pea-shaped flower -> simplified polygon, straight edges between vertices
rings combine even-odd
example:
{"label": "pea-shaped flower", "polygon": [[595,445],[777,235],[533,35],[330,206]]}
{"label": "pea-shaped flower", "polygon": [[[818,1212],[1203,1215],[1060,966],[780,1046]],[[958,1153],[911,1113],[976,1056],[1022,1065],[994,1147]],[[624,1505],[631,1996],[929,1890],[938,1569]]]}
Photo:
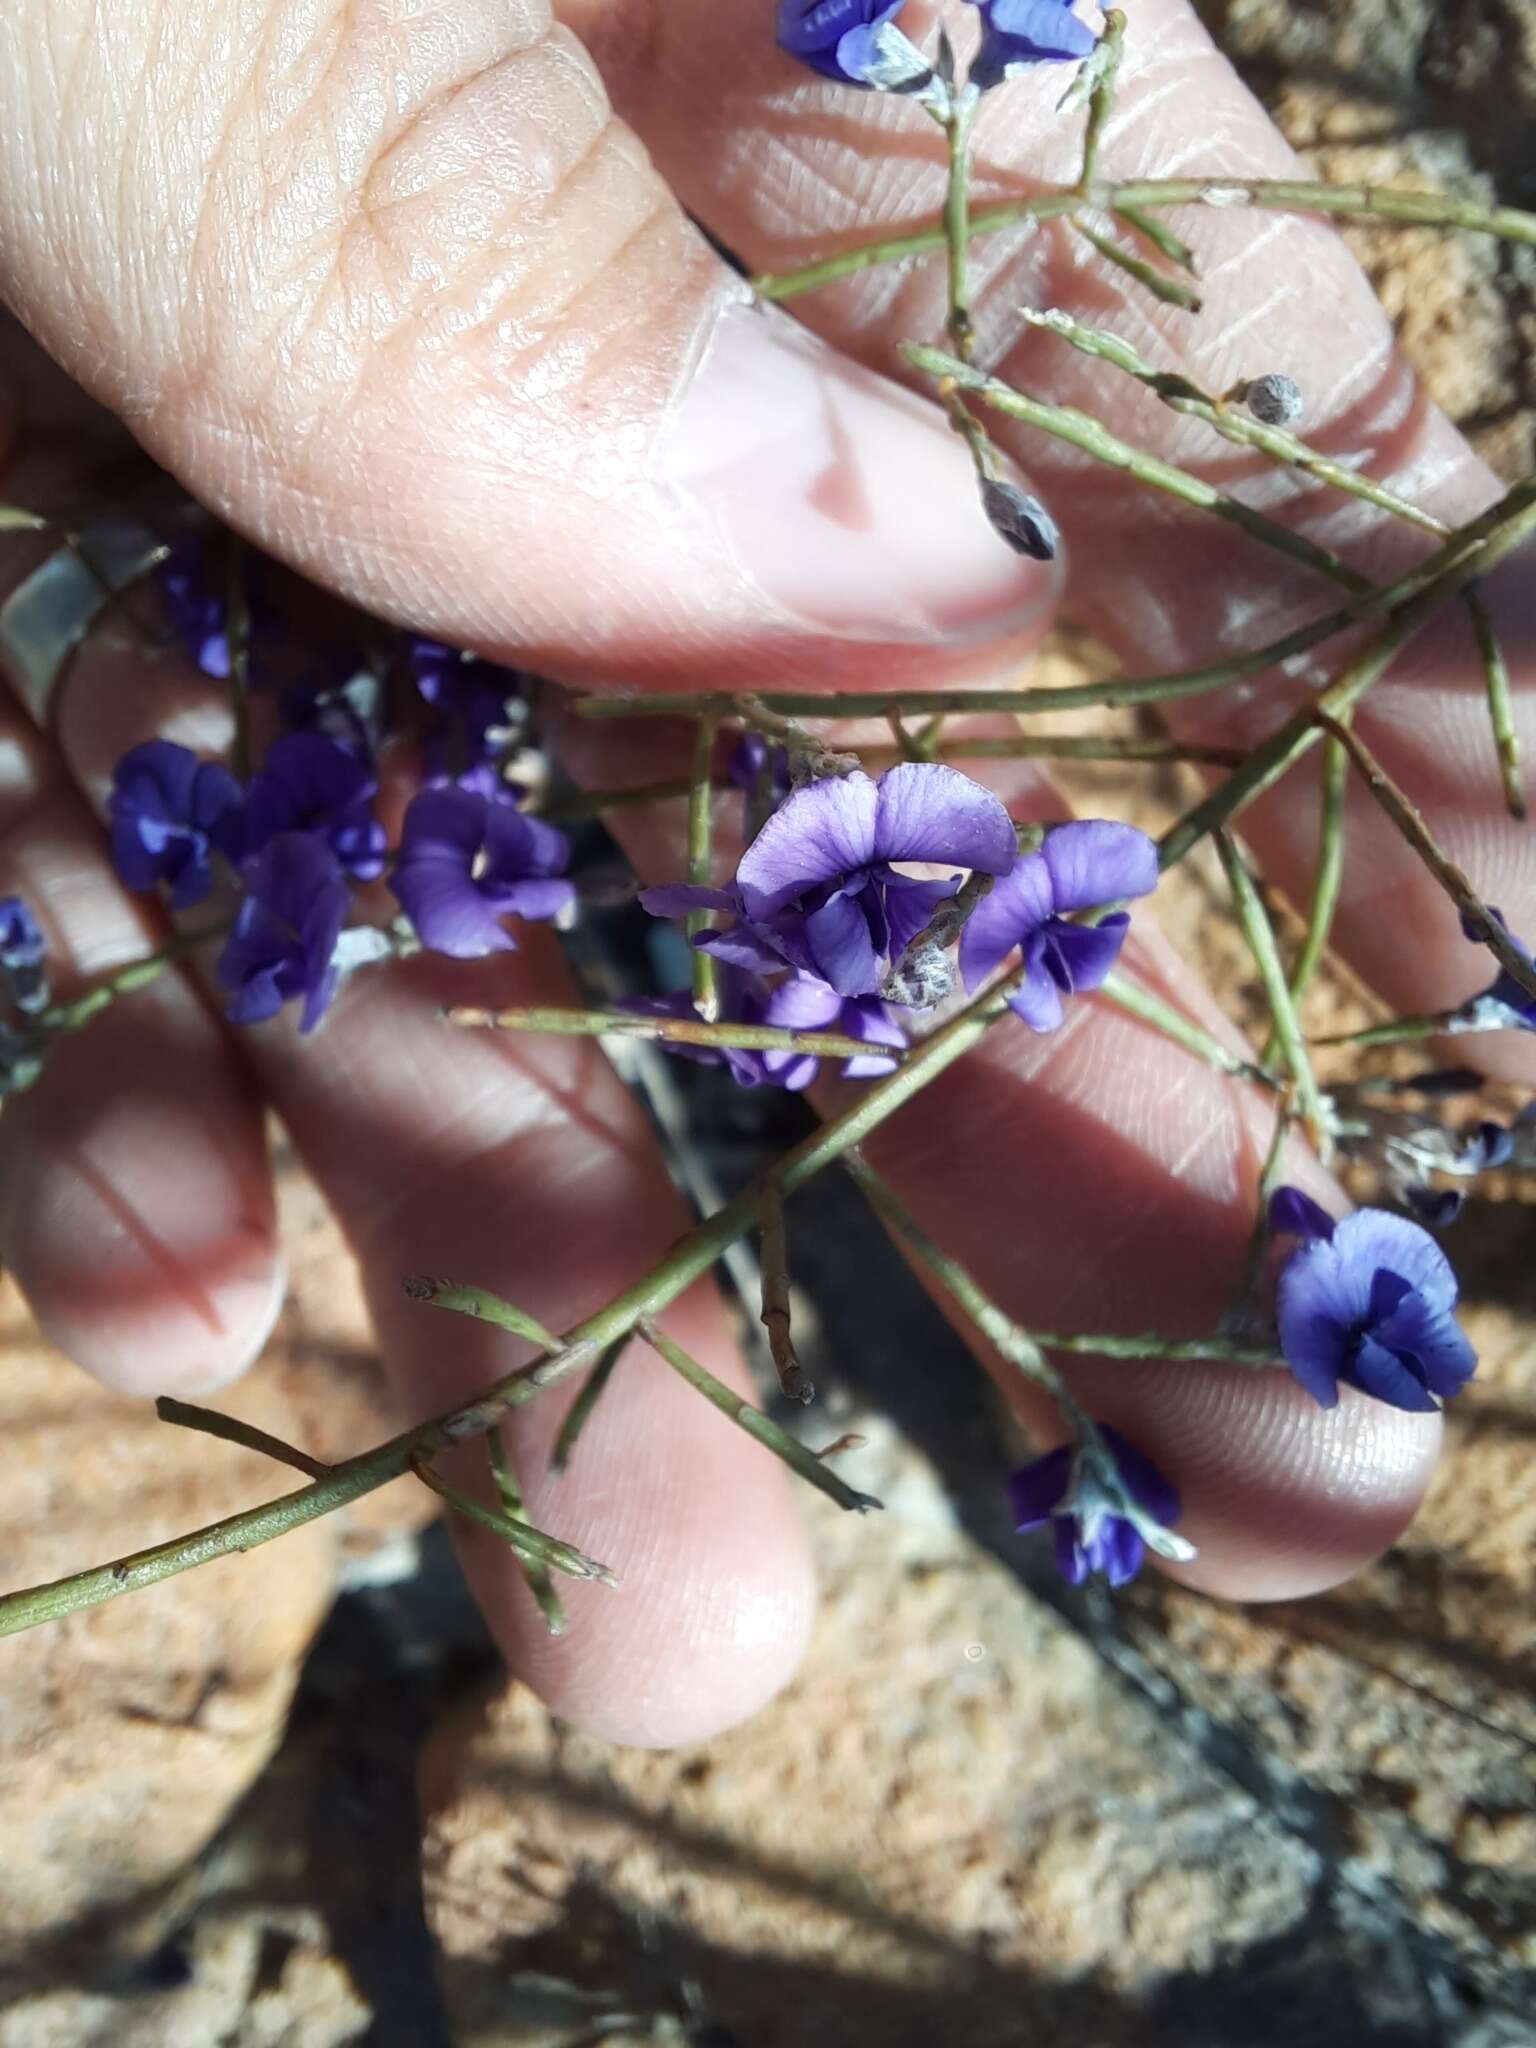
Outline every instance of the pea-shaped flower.
{"label": "pea-shaped flower", "polygon": [[1071,0],[973,0],[983,16],[983,39],[970,70],[970,82],[984,91],[1016,73],[1044,63],[1078,61],[1090,55],[1098,41],[1092,30],[1072,13]]}
{"label": "pea-shaped flower", "polygon": [[317,730],[285,734],[273,742],[246,795],[245,842],[247,855],[256,853],[280,832],[316,832],[325,840],[347,873],[360,880],[375,880],[383,871],[387,850],[387,834],[371,808],[378,781],[366,760],[339,740]]}
{"label": "pea-shaped flower", "polygon": [[1022,1533],[1049,1523],[1052,1529],[1057,1567],[1070,1584],[1081,1584],[1091,1575],[1100,1574],[1113,1586],[1120,1586],[1138,1574],[1149,1548],[1170,1559],[1187,1560],[1195,1555],[1193,1546],[1171,1532],[1181,1513],[1180,1495],[1146,1456],[1109,1425],[1098,1425],[1093,1435],[1077,1445],[1061,1446],[1015,1472],[1007,1487],[1017,1529]]}
{"label": "pea-shaped flower", "polygon": [[1156,844],[1137,828],[1111,821],[1093,820],[1068,823],[1049,832],[1039,851],[1023,856],[978,905],[961,934],[960,965],[967,989],[975,989],[1018,947],[1027,971],[1020,987],[1009,999],[1011,1007],[1036,1032],[1054,1031],[1062,1022],[1064,996],[1100,988],[1117,959],[1128,928],[1129,914],[1116,910],[1093,924],[1072,923],[1071,914],[1151,893],[1158,880]]}
{"label": "pea-shaped flower", "polygon": [[120,759],[114,771],[109,811],[113,863],[121,880],[132,890],[145,891],[164,883],[174,909],[186,909],[205,898],[213,886],[212,857],[215,851],[237,860],[243,839],[240,788],[233,775],[219,763],[204,760],[183,746],[157,738],[132,749]]}
{"label": "pea-shaped flower", "polygon": [[563,877],[569,858],[569,840],[556,827],[524,815],[514,807],[457,786],[426,789],[414,799],[405,816],[399,855],[390,885],[426,948],[458,958],[476,958],[517,947],[504,921],[509,915],[534,922],[555,919],[575,906],[575,886]]}
{"label": "pea-shaped flower", "polygon": [[906,0],[779,0],[777,38],[781,49],[822,75],[841,83],[875,90],[907,90],[927,82],[932,68],[894,22]]}
{"label": "pea-shaped flower", "polygon": [[1298,1189],[1282,1188],[1271,1201],[1271,1228],[1302,1240],[1279,1274],[1276,1308],[1282,1352],[1298,1382],[1325,1408],[1337,1405],[1340,1384],[1348,1384],[1392,1406],[1411,1411],[1430,1411],[1460,1390],[1476,1371],[1476,1353],[1454,1317],[1459,1288],[1450,1262],[1428,1232],[1408,1219],[1375,1209],[1358,1210],[1337,1222]]}
{"label": "pea-shaped flower", "polygon": [[352,894],[333,851],[317,834],[287,831],[274,837],[244,870],[245,892],[232,930],[215,968],[227,996],[227,1013],[233,1023],[252,1024],[274,1016],[289,1000],[302,1002],[301,1031],[313,1031],[332,999],[339,979],[335,955]]}

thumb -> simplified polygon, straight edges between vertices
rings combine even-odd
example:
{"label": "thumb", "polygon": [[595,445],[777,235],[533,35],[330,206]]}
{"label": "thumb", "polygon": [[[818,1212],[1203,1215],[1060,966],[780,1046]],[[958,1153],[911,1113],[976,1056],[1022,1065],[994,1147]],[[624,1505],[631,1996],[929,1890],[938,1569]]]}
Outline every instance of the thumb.
{"label": "thumb", "polygon": [[587,55],[539,0],[167,0],[152,8],[101,9],[93,0],[12,0],[0,21],[0,292],[47,348],[201,499],[265,547],[370,609],[568,678],[748,683],[783,677],[885,684],[969,663],[978,645],[1033,638],[1044,626],[1057,574],[1012,554],[985,523],[967,457],[936,412],[761,309],[694,229],[607,98]]}

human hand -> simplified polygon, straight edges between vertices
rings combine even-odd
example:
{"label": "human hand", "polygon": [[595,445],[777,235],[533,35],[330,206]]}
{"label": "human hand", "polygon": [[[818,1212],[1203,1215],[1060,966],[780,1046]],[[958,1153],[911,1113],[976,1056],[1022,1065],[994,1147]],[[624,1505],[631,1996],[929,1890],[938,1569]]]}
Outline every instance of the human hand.
{"label": "human hand", "polygon": [[[1057,572],[1007,554],[978,513],[968,462],[943,425],[852,366],[943,328],[943,294],[929,271],[868,276],[802,305],[841,356],[759,315],[683,218],[686,205],[754,266],[779,266],[937,207],[941,170],[929,138],[898,104],[824,90],[772,49],[770,10],[570,0],[559,28],[533,0],[440,7],[164,3],[106,27],[85,0],[19,0],[0,34],[0,292],[43,345],[195,495],[310,576],[374,610],[578,683],[891,686],[977,675],[1037,637],[1059,594]],[[563,1328],[652,1260],[682,1221],[639,1115],[590,1047],[442,1037],[442,1001],[557,1002],[566,989],[554,946],[538,935],[487,973],[419,960],[342,1006],[312,1042],[269,1026],[231,1046],[190,983],[169,979],[100,1020],[0,1122],[0,1245],[49,1331],[91,1370],[136,1392],[204,1390],[237,1372],[265,1336],[280,1288],[260,1102],[278,1108],[362,1261],[385,1354],[410,1406],[435,1411],[495,1374],[487,1333],[425,1317],[398,1293],[412,1267],[473,1274]],[[1245,1250],[1257,1136],[1224,1082],[1101,1005],[1044,1042],[1002,1032],[908,1108],[875,1154],[883,1171],[1008,1306],[1033,1323],[1101,1322],[1107,1265],[1122,1318],[1171,1328],[1219,1309]],[[556,1500],[543,1473],[559,1405],[537,1403],[516,1426],[531,1512],[625,1573],[621,1595],[575,1589],[571,1635],[548,1642],[507,1558],[473,1546],[475,1584],[510,1658],[566,1716],[628,1740],[687,1740],[752,1710],[793,1668],[811,1612],[810,1572],[776,1469],[639,1351],[608,1395]],[[1347,1575],[1403,1526],[1433,1466],[1438,1424],[1351,1399],[1325,1415],[1287,1381],[1085,1364],[1073,1383],[1181,1481],[1200,1584],[1244,1598],[1308,1591]],[[1393,358],[1384,318],[1330,230],[1231,212],[1200,217],[1206,312],[1162,317],[1156,348],[1209,384],[1279,367],[1302,383],[1310,439],[1358,457],[1452,520],[1492,498],[1494,484]],[[90,810],[123,748],[199,708],[206,685],[174,656],[153,660],[108,622],[75,664],[45,747],[16,708],[6,715],[0,886],[34,896],[80,975],[142,951],[144,918],[113,881]],[[1072,548],[1073,608],[1136,669],[1218,659],[1316,607],[1299,573],[1033,447],[1034,469]],[[1471,653],[1449,625],[1375,692],[1360,722],[1517,930],[1536,922],[1529,843],[1501,819]],[[1284,176],[1291,160],[1181,5],[1145,0],[1105,161],[1119,175],[1199,170]],[[1452,916],[1373,816],[1354,812],[1340,944],[1396,1005],[1439,1008],[1479,984]],[[977,318],[987,360],[1012,336],[1017,304],[1046,301],[1137,334],[1150,315],[1052,229],[978,253]],[[7,497],[75,489],[113,453],[104,429],[12,349]],[[983,190],[1073,174],[1076,140],[1039,79],[985,110],[977,144]],[[1113,391],[1033,334],[1003,357],[1037,389],[1115,417],[1143,444],[1219,472],[1171,417]],[[1250,835],[1282,882],[1306,876],[1314,811],[1290,785],[1249,815]],[[1377,571],[1403,542],[1354,506],[1311,496],[1283,512]],[[1202,737],[1251,738],[1301,684],[1274,679],[1185,714]],[[681,1341],[741,1383],[719,1307],[700,1289],[674,1312]],[[1140,965],[1198,1013],[1204,1001],[1184,963],[1149,937]],[[1511,654],[1526,645],[1519,592],[1496,594]],[[1493,1043],[1510,1071],[1529,1045]]]}

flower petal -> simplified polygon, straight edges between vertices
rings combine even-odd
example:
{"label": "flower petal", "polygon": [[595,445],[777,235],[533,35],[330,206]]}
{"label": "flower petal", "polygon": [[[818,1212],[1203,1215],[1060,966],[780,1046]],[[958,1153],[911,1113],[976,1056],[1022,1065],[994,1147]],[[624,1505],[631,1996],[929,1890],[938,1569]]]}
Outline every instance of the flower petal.
{"label": "flower petal", "polygon": [[877,785],[861,772],[814,782],[792,792],[766,822],[740,860],[737,878],[746,915],[759,919],[770,915],[817,886],[866,868],[875,857]]}
{"label": "flower petal", "polygon": [[1044,939],[1037,932],[1026,945],[1025,954],[1030,966],[1021,986],[1008,999],[1010,1008],[1034,1031],[1043,1034],[1059,1029],[1064,1014],[1061,994],[1044,961]]}
{"label": "flower petal", "polygon": [[1332,1240],[1336,1221],[1312,1198],[1294,1187],[1286,1186],[1277,1189],[1271,1198],[1269,1210],[1269,1228],[1273,1234]]}
{"label": "flower petal", "polygon": [[913,938],[927,926],[939,904],[952,898],[960,886],[959,877],[933,880],[921,880],[893,873],[884,880],[883,895],[888,934],[886,951],[893,960],[899,958]]}
{"label": "flower petal", "polygon": [[1076,925],[1059,918],[1049,920],[1044,930],[1053,977],[1065,993],[1086,993],[1100,988],[1120,955],[1129,924],[1129,916],[1122,912],[1109,914],[1096,926]]}
{"label": "flower petal", "polygon": [[823,907],[806,918],[804,928],[809,953],[817,974],[843,997],[875,993],[879,983],[879,965],[864,912],[857,899],[840,894],[830,899]]}
{"label": "flower petal", "polygon": [[966,989],[974,991],[1012,952],[1039,931],[1054,910],[1050,876],[1039,853],[1022,856],[1007,874],[999,878],[973,911],[962,932],[959,950],[960,968]]}
{"label": "flower petal", "polygon": [[1391,1406],[1410,1412],[1431,1412],[1438,1406],[1424,1382],[1395,1352],[1367,1334],[1359,1340],[1355,1356],[1343,1378],[1361,1391]]}
{"label": "flower petal", "polygon": [[1018,859],[1017,836],[1006,809],[991,791],[954,768],[932,763],[903,763],[884,773],[878,785],[874,853],[879,860],[947,863],[1000,875],[1010,872]]}
{"label": "flower petal", "polygon": [[1157,846],[1147,834],[1132,826],[1107,820],[1084,820],[1066,824],[1049,831],[1040,852],[1051,880],[1055,911],[1064,914],[1144,896],[1155,890],[1159,877]]}
{"label": "flower petal", "polygon": [[1065,1497],[1070,1480],[1074,1453],[1071,1445],[1063,1445],[1015,1471],[1007,1482],[1008,1497],[1016,1529],[1022,1533],[1039,1526],[1049,1519]]}

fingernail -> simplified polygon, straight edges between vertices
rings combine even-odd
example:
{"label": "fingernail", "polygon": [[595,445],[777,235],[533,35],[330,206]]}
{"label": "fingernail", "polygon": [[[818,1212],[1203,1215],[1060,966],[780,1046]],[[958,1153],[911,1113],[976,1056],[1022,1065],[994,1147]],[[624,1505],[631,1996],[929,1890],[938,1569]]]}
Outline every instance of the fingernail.
{"label": "fingernail", "polygon": [[936,408],[850,361],[773,309],[734,300],[723,305],[658,450],[662,479],[704,511],[743,573],[779,611],[816,632],[868,642],[945,643],[1011,637],[1048,617],[1060,584],[1061,567],[1016,556],[987,521],[970,455]]}

